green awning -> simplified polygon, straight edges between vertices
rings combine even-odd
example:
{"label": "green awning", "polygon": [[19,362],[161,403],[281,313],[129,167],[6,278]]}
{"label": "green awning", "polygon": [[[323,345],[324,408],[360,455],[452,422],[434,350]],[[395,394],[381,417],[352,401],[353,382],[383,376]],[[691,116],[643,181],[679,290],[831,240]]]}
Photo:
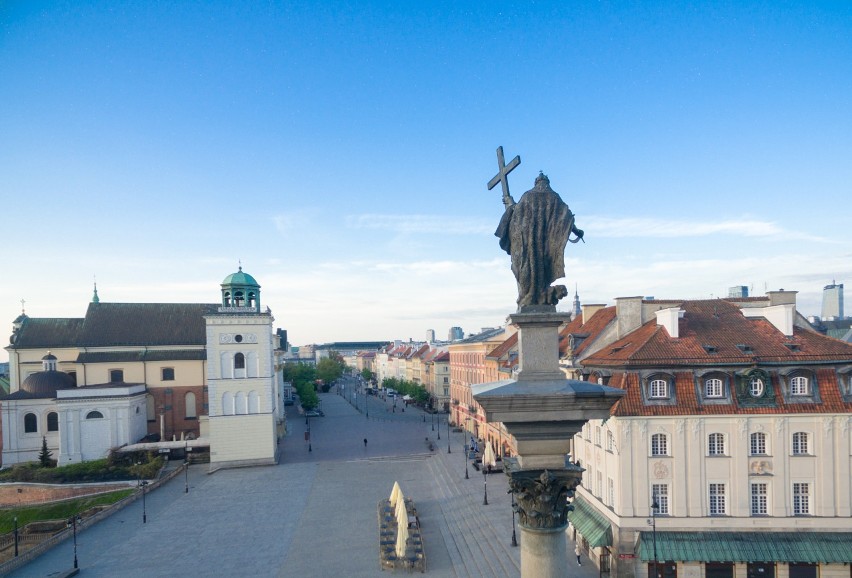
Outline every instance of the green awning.
{"label": "green awning", "polygon": [[579,497],[574,499],[572,503],[574,510],[568,513],[568,518],[580,534],[587,540],[590,547],[610,546],[613,542],[613,536],[610,522],[601,514],[594,509],[588,502]]}
{"label": "green awning", "polygon": [[[822,532],[816,531],[782,532],[761,531],[749,532],[664,532],[656,531],[657,559],[680,562],[774,562],[817,563],[849,563],[852,559],[852,532]],[[648,563],[654,560],[654,532],[644,531],[640,533],[639,558]]]}

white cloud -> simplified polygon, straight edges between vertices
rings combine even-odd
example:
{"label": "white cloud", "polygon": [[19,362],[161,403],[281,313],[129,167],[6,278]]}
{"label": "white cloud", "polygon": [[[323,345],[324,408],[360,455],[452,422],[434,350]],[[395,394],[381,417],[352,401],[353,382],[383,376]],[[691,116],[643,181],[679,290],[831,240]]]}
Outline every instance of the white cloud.
{"label": "white cloud", "polygon": [[346,218],[347,227],[359,229],[389,230],[399,233],[422,233],[453,234],[458,235],[492,233],[496,229],[496,224],[481,218],[472,218],[453,215],[381,214],[364,214],[360,215],[351,215]]}
{"label": "white cloud", "polygon": [[827,239],[780,227],[774,222],[751,219],[734,219],[711,221],[670,220],[649,218],[613,218],[592,216],[583,218],[583,228],[594,236],[616,238],[638,237],[675,238],[708,236],[721,234],[748,237],[783,237],[790,239],[828,242]]}

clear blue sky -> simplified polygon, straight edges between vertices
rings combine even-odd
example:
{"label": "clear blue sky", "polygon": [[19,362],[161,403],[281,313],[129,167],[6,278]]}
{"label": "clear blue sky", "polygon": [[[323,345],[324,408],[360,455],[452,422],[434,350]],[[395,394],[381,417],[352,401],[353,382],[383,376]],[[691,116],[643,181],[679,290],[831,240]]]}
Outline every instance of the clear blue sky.
{"label": "clear blue sky", "polygon": [[588,243],[567,247],[567,282],[586,303],[608,303],[627,294],[689,299],[725,295],[729,286],[798,290],[800,311],[818,314],[822,286],[834,280],[852,283],[852,236],[849,218],[852,157],[852,4],[845,2],[534,2],[6,2],[0,2],[0,194],[5,265],[0,288],[0,321],[8,332],[24,298],[28,316],[83,316],[96,274],[102,301],[216,302],[221,281],[239,262],[262,284],[262,297],[294,344],[355,339],[421,338],[430,327],[443,337],[452,324],[470,331],[499,324],[514,310],[515,288],[508,260],[492,235],[502,211],[499,190],[484,186],[496,171],[495,147],[523,158],[509,180],[516,199],[542,169],[575,213]]}

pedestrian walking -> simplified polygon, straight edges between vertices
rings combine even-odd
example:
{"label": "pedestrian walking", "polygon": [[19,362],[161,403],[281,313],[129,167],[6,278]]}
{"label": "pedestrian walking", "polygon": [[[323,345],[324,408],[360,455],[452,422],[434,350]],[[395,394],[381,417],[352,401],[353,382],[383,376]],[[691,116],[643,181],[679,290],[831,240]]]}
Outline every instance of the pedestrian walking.
{"label": "pedestrian walking", "polygon": [[579,542],[575,542],[575,552],[577,559],[577,564],[581,566],[581,552]]}
{"label": "pedestrian walking", "polygon": [[363,440],[364,446],[366,449],[368,441],[367,438],[364,438]]}

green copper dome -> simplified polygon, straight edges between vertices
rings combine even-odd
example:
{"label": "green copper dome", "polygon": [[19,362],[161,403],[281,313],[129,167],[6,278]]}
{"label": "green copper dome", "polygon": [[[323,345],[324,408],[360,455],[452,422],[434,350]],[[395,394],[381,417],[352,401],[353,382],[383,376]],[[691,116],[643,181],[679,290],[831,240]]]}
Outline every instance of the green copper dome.
{"label": "green copper dome", "polygon": [[221,284],[222,286],[229,285],[252,286],[259,287],[259,285],[255,279],[250,275],[242,271],[241,265],[238,272],[228,275]]}

